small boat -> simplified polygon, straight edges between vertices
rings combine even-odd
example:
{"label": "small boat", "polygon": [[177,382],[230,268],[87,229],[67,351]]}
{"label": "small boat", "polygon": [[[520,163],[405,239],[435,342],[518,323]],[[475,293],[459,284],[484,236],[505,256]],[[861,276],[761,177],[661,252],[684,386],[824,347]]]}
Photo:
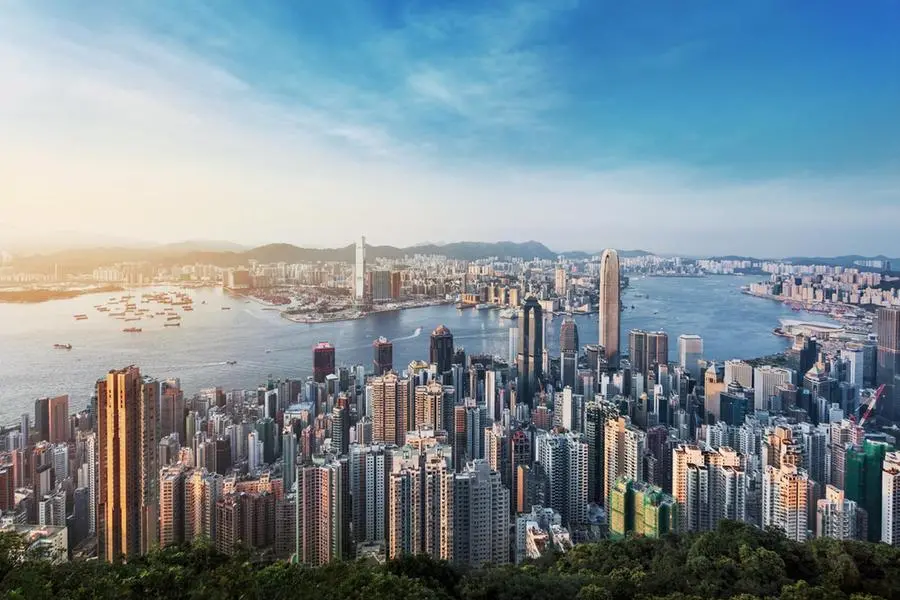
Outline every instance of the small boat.
{"label": "small boat", "polygon": [[271,353],[271,350],[269,349],[267,349],[266,348],[265,353]]}
{"label": "small boat", "polygon": [[67,343],[61,344],[58,343],[53,346],[55,349],[70,350],[71,350],[73,346],[69,343]]}
{"label": "small boat", "polygon": [[88,315],[84,314],[77,314],[73,317],[77,320],[84,320],[88,319]]}
{"label": "small boat", "polygon": [[179,322],[168,322],[164,324],[164,326],[169,327],[177,327],[181,325],[181,323]]}
{"label": "small boat", "polygon": [[235,360],[230,360],[225,362],[227,363],[225,364],[230,365],[236,365],[237,363],[237,361]]}
{"label": "small boat", "polygon": [[167,318],[168,321],[178,321],[182,318],[180,316],[176,315],[169,315]]}
{"label": "small boat", "polygon": [[142,319],[139,317],[133,317],[131,318],[126,318],[125,321],[128,322],[139,321]]}
{"label": "small boat", "polygon": [[222,310],[231,310],[231,307],[226,306],[222,306],[221,309]]}
{"label": "small boat", "polygon": [[130,327],[128,328],[123,329],[123,332],[128,333],[138,333],[142,332],[142,328]]}

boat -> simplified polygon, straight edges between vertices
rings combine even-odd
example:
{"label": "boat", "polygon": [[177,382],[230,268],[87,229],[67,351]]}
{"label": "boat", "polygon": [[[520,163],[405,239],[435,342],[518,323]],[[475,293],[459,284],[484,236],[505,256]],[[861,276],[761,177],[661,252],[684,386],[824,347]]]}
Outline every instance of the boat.
{"label": "boat", "polygon": [[72,350],[72,346],[70,343],[66,343],[60,344],[58,343],[53,346],[56,349]]}
{"label": "boat", "polygon": [[475,305],[476,310],[488,310],[494,308],[496,306],[490,303],[480,303]]}
{"label": "boat", "polygon": [[230,365],[236,365],[237,363],[237,361],[235,360],[230,360],[225,362],[227,363],[225,364]]}
{"label": "boat", "polygon": [[168,322],[164,324],[164,326],[169,327],[177,327],[181,325],[181,323],[179,322]]}
{"label": "boat", "polygon": [[125,321],[128,322],[139,321],[142,319],[139,317],[133,317],[131,318],[126,318]]}
{"label": "boat", "polygon": [[123,332],[130,333],[138,333],[142,332],[142,328],[130,327],[128,328],[123,329]]}
{"label": "boat", "polygon": [[514,320],[518,318],[518,311],[512,308],[508,308],[500,311],[499,313],[499,317],[505,319]]}
{"label": "boat", "polygon": [[84,314],[77,314],[73,317],[77,320],[84,320],[88,319],[88,315]]}
{"label": "boat", "polygon": [[178,315],[169,315],[167,318],[168,321],[178,321],[182,318]]}
{"label": "boat", "polygon": [[231,307],[226,306],[222,306],[221,309],[222,310],[231,310]]}

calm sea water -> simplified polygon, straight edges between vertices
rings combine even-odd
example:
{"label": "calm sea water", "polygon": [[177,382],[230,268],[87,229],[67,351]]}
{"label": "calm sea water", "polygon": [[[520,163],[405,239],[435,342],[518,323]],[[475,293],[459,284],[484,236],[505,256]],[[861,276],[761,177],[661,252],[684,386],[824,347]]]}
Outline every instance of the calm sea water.
{"label": "calm sea water", "polygon": [[[163,327],[162,316],[130,324],[97,312],[92,306],[106,302],[110,293],[36,304],[0,304],[0,423],[12,422],[23,412],[32,412],[35,397],[69,394],[72,411],[87,405],[95,382],[110,369],[137,363],[145,374],[160,378],[178,377],[189,394],[203,387],[252,388],[269,378],[304,377],[312,373],[311,347],[320,340],[335,343],[338,364],[372,364],[371,342],[381,335],[394,341],[394,367],[400,369],[415,359],[427,359],[429,334],[435,326],[445,323],[468,353],[508,354],[508,327],[517,322],[500,320],[496,311],[457,310],[452,306],[432,307],[371,316],[363,320],[312,325],[290,323],[259,304],[233,298],[216,289],[192,290],[195,311],[183,314],[182,327]],[[742,294],[739,288],[756,278],[712,277],[699,279],[665,278],[634,279],[623,297],[623,339],[630,328],[661,329],[670,333],[670,360],[676,359],[677,335],[693,332],[704,337],[706,358],[718,360],[739,357],[751,358],[784,350],[787,342],[771,333],[781,317],[805,318],[780,304]],[[598,332],[596,315],[577,317],[581,344],[596,342]],[[561,317],[555,318],[547,332],[552,354],[557,352]],[[122,333],[123,328],[134,324],[144,330],[138,334]],[[72,343],[72,351],[54,350],[53,343]],[[88,313],[89,320],[75,321],[73,314]]]}

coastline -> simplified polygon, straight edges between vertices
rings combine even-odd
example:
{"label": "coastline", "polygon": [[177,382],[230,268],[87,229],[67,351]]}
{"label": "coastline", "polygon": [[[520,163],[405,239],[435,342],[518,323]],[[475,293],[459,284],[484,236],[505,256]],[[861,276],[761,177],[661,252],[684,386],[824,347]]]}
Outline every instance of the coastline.
{"label": "coastline", "polygon": [[89,288],[67,289],[39,289],[17,290],[0,290],[0,303],[19,304],[34,304],[57,300],[66,300],[76,298],[85,295],[100,293],[116,293],[126,291],[123,287],[114,285]]}
{"label": "coastline", "polygon": [[309,325],[359,320],[381,313],[397,312],[406,310],[453,304],[453,301],[447,300],[435,300],[433,301],[417,301],[413,304],[402,306],[392,306],[378,309],[374,309],[367,312],[350,309],[339,311],[330,316],[322,313],[309,313],[311,316],[299,314],[292,314],[283,309],[279,315],[284,319],[292,323]]}

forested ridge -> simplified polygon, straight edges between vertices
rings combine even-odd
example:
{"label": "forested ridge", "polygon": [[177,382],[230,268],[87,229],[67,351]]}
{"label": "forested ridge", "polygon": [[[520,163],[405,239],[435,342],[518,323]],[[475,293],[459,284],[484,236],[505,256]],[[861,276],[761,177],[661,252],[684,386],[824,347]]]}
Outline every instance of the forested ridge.
{"label": "forested ridge", "polygon": [[321,567],[307,567],[260,559],[247,554],[224,556],[205,545],[167,548],[121,566],[90,561],[56,564],[22,555],[15,539],[4,533],[0,550],[1,592],[8,598],[85,599],[89,598],[280,599],[338,600],[426,599],[497,600],[562,599],[599,600],[651,599],[688,600],[711,598],[817,600],[865,600],[900,598],[900,550],[883,544],[819,539],[800,545],[773,531],[762,531],[737,523],[723,521],[715,532],[653,539],[637,538],[580,545],[564,555],[548,556],[522,565],[463,570],[426,557],[411,557],[382,565],[363,561],[336,563]]}

